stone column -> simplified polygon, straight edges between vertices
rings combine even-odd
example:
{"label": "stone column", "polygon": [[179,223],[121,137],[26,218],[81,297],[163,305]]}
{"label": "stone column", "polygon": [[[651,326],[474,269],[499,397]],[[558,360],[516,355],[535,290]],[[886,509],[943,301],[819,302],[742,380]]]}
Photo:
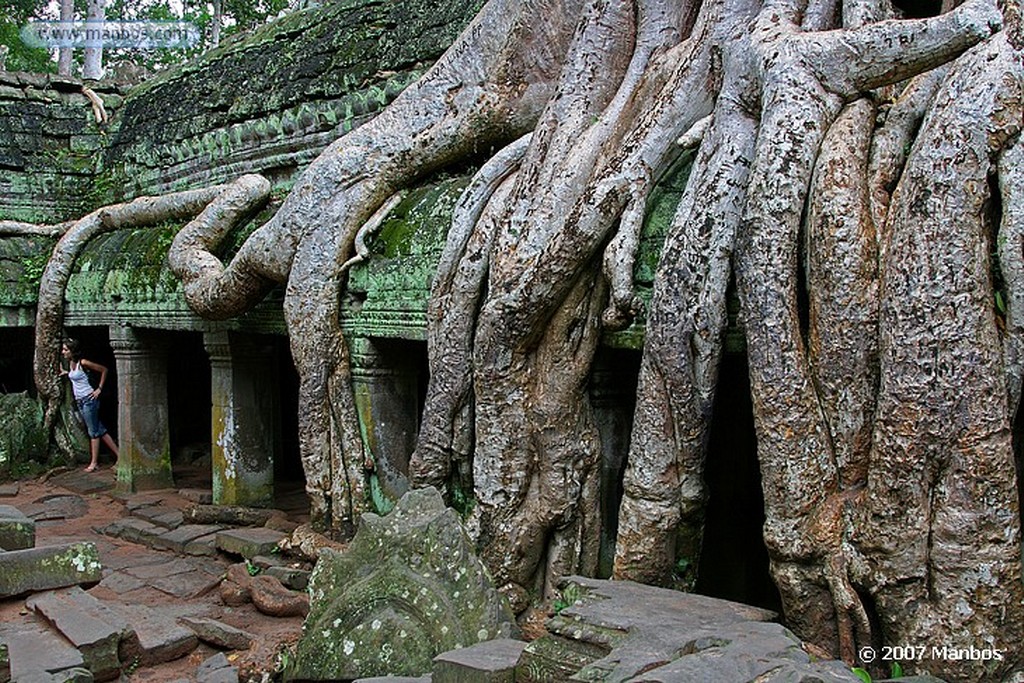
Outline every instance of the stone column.
{"label": "stone column", "polygon": [[418,380],[413,343],[392,340],[382,343],[366,338],[355,338],[350,341],[352,365],[353,390],[363,438],[374,458],[377,487],[371,490],[375,506],[388,509],[409,489],[408,476],[409,459],[415,447],[419,418]]}
{"label": "stone column", "polygon": [[277,361],[272,344],[260,341],[258,336],[231,332],[214,332],[204,334],[204,345],[210,358],[212,405],[211,426],[213,503],[218,504],[264,507],[272,505],[274,489],[274,453],[279,434]]}
{"label": "stone column", "polygon": [[614,556],[619,506],[621,499],[621,479],[629,447],[635,401],[636,374],[629,365],[615,360],[608,349],[599,349],[594,361],[590,381],[590,397],[602,444],[602,456],[600,470],[600,491],[602,528],[599,561],[598,576],[607,577],[611,575]]}
{"label": "stone column", "polygon": [[117,488],[121,493],[173,487],[168,418],[167,368],[166,347],[158,341],[156,335],[129,326],[111,325],[109,329],[110,342],[114,352],[118,377],[118,399],[119,457],[117,465]]}

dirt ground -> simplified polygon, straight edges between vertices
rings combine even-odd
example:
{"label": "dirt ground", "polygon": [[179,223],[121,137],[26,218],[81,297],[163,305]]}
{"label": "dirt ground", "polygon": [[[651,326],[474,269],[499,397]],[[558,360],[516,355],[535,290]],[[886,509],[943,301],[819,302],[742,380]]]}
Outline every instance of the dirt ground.
{"label": "dirt ground", "polygon": [[[87,474],[81,471],[51,472],[36,480],[17,482],[17,494],[12,497],[0,497],[0,504],[15,506],[25,512],[56,496],[77,496],[86,502],[85,513],[57,519],[36,519],[36,547],[74,541],[90,541],[96,544],[104,567],[105,581],[89,589],[90,594],[102,600],[146,605],[191,615],[213,618],[247,631],[256,636],[253,647],[246,651],[228,651],[225,655],[239,669],[241,681],[269,681],[280,650],[296,641],[301,631],[302,617],[278,618],[263,615],[250,604],[232,608],[223,603],[216,588],[187,599],[178,598],[151,585],[142,585],[122,593],[107,587],[106,579],[111,572],[127,566],[153,565],[153,574],[159,575],[158,567],[179,557],[175,552],[158,550],[101,534],[97,530],[128,514],[126,505],[141,498],[159,500],[160,504],[182,509],[194,503],[180,494],[185,487],[202,487],[204,482],[175,474],[179,488],[146,493],[131,497],[115,497],[113,491],[87,492],[91,488],[105,483],[113,487],[114,469],[107,463],[98,472]],[[121,680],[131,683],[193,681],[198,665],[219,651],[201,642],[197,649],[181,659],[152,667],[140,667],[125,674]],[[25,606],[24,597],[0,600],[0,622],[8,623],[35,618]],[[303,506],[304,496],[298,491],[277,501],[293,521],[300,523],[308,520]],[[239,559],[222,556],[201,559],[210,567],[211,560],[226,567]]]}

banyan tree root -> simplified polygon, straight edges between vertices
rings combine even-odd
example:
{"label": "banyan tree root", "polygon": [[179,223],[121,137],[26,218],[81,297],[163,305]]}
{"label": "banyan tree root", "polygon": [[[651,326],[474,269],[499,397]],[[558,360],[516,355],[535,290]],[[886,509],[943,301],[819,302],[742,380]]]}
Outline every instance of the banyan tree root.
{"label": "banyan tree root", "polygon": [[[59,375],[60,365],[60,348],[63,337],[64,307],[64,292],[76,258],[89,240],[98,235],[109,231],[149,226],[172,220],[186,220],[194,216],[227,189],[226,185],[211,188],[175,193],[157,197],[142,197],[129,202],[101,208],[76,221],[55,226],[61,235],[43,271],[37,301],[35,336],[34,379],[39,396],[45,403],[45,425],[51,431],[59,414],[59,405],[63,393]],[[57,445],[67,452],[71,445],[59,439]]]}

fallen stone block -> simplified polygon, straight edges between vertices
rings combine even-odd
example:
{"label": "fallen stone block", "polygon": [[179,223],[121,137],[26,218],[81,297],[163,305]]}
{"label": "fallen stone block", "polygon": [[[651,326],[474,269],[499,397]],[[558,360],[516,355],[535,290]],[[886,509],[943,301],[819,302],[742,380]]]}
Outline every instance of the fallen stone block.
{"label": "fallen stone block", "polygon": [[238,683],[239,679],[237,670],[230,662],[223,653],[218,653],[201,663],[197,669],[196,674],[197,683]]}
{"label": "fallen stone block", "polygon": [[563,599],[571,603],[545,623],[548,634],[527,644],[516,668],[516,680],[525,683],[552,680],[604,681],[641,679],[653,683],[671,683],[677,681],[733,681],[770,680],[815,681],[822,683],[854,683],[858,680],[844,663],[837,661],[812,661],[793,634],[774,621],[776,615],[769,611],[733,602],[625,581],[607,581],[571,576],[561,581]]}
{"label": "fallen stone block", "polygon": [[11,551],[32,548],[35,544],[35,522],[17,508],[7,505],[0,505],[0,548]]}
{"label": "fallen stone block", "polygon": [[357,679],[352,683],[431,683],[432,677],[430,674],[418,677],[387,676],[364,678]]}
{"label": "fallen stone block", "polygon": [[138,510],[148,507],[158,506],[162,504],[167,496],[163,493],[149,491],[149,492],[131,495],[127,496],[124,501],[126,509],[129,513],[133,513]]}
{"label": "fallen stone block", "polygon": [[201,641],[222,649],[245,650],[250,648],[255,637],[253,634],[213,619],[186,616],[179,618],[179,622],[192,630]]}
{"label": "fallen stone block", "polygon": [[228,529],[217,533],[217,545],[219,549],[227,553],[241,556],[247,559],[251,559],[257,556],[270,554],[274,552],[281,540],[287,537],[284,533],[261,527],[251,528]]}
{"label": "fallen stone block", "polygon": [[153,506],[142,507],[132,511],[132,515],[139,518],[166,529],[174,529],[180,526],[184,522],[183,514],[175,508],[167,506],[157,505]]}
{"label": "fallen stone block", "polygon": [[122,639],[130,637],[132,630],[127,621],[100,601],[76,586],[68,589],[47,592],[31,597],[26,602],[27,607],[41,615],[79,650],[87,667],[98,681],[111,680],[120,674],[119,645]]}
{"label": "fallen stone block", "polygon": [[440,493],[431,488],[409,490],[387,516],[363,514],[358,531],[343,555],[323,548],[311,578],[309,592],[313,602],[293,659],[285,671],[285,679],[318,681],[355,679],[386,675],[417,677],[431,671],[436,655],[496,638],[510,638],[517,630],[512,613],[491,580],[456,512],[445,505]]}
{"label": "fallen stone block", "polygon": [[54,494],[42,497],[22,507],[22,512],[37,522],[52,521],[81,518],[88,513],[88,504],[81,496],[72,494]]}
{"label": "fallen stone block", "polygon": [[[0,642],[7,646],[10,670],[10,680],[20,683],[42,674],[57,674],[83,667],[84,661],[81,653],[62,636],[40,622],[34,621],[0,625]],[[65,681],[62,676],[54,680]]]}
{"label": "fallen stone block", "polygon": [[188,572],[165,577],[154,578],[149,581],[150,586],[167,594],[182,599],[196,598],[207,594],[217,589],[223,580],[223,572],[213,575],[200,569],[195,569]]}
{"label": "fallen stone block", "polygon": [[132,626],[135,636],[123,639],[119,649],[120,660],[126,665],[137,664],[143,666],[153,666],[178,659],[192,652],[198,645],[198,638],[192,630],[177,623],[176,618],[144,605],[127,605],[110,603],[110,607],[128,621]]}
{"label": "fallen stone block", "polygon": [[0,641],[0,683],[10,683],[10,664],[7,644]]}
{"label": "fallen stone block", "polygon": [[16,497],[20,490],[20,484],[16,483],[12,483],[0,484],[0,498],[7,498]]}
{"label": "fallen stone block", "polygon": [[0,553],[0,597],[10,597],[32,592],[85,584],[98,583],[102,578],[102,567],[95,544],[87,542],[79,542],[56,546],[32,548]]}
{"label": "fallen stone block", "polygon": [[116,520],[100,530],[102,534],[118,538],[142,545],[151,546],[159,536],[166,533],[166,529],[141,519],[130,517]]}
{"label": "fallen stone block", "polygon": [[188,544],[200,538],[213,535],[222,530],[223,526],[213,525],[184,524],[172,530],[166,532],[157,537],[153,541],[154,548],[171,550],[178,553],[184,553]]}
{"label": "fallen stone block", "polygon": [[288,561],[281,556],[280,553],[276,553],[269,555],[259,555],[250,559],[250,562],[258,568],[263,571],[273,567],[284,567],[288,566]]}
{"label": "fallen stone block", "polygon": [[516,666],[527,642],[509,639],[495,639],[464,648],[443,653],[434,658],[432,677],[433,683],[514,683]]}
{"label": "fallen stone block", "polygon": [[195,524],[214,524],[249,527],[262,527],[271,517],[284,515],[280,511],[272,509],[240,506],[199,504],[187,508],[183,511],[186,521]]}
{"label": "fallen stone block", "polygon": [[307,593],[288,590],[280,581],[273,577],[263,574],[252,577],[249,587],[252,602],[260,612],[275,617],[305,616],[309,611],[309,597]]}
{"label": "fallen stone block", "polygon": [[183,552],[188,555],[213,557],[217,555],[218,551],[216,540],[216,532],[190,541],[184,547]]}
{"label": "fallen stone block", "polygon": [[91,683],[95,680],[91,673],[88,669],[81,667],[61,671],[57,673],[52,673],[41,671],[35,671],[29,672],[18,679],[17,683]]}

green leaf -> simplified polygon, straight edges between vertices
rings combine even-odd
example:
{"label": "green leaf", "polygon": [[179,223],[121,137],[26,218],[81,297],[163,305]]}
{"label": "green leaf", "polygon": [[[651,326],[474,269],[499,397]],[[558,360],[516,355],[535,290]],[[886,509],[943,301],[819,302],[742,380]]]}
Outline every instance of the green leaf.
{"label": "green leaf", "polygon": [[870,674],[865,670],[861,668],[856,667],[851,669],[852,673],[859,678],[865,683],[872,683],[872,678]]}
{"label": "green leaf", "polygon": [[893,661],[891,664],[891,673],[890,678],[895,679],[902,678],[904,675],[904,671],[901,666],[899,662]]}
{"label": "green leaf", "polygon": [[997,290],[995,293],[995,302],[997,310],[1001,313],[1005,315],[1007,309],[1006,308],[1005,302],[1001,292]]}

